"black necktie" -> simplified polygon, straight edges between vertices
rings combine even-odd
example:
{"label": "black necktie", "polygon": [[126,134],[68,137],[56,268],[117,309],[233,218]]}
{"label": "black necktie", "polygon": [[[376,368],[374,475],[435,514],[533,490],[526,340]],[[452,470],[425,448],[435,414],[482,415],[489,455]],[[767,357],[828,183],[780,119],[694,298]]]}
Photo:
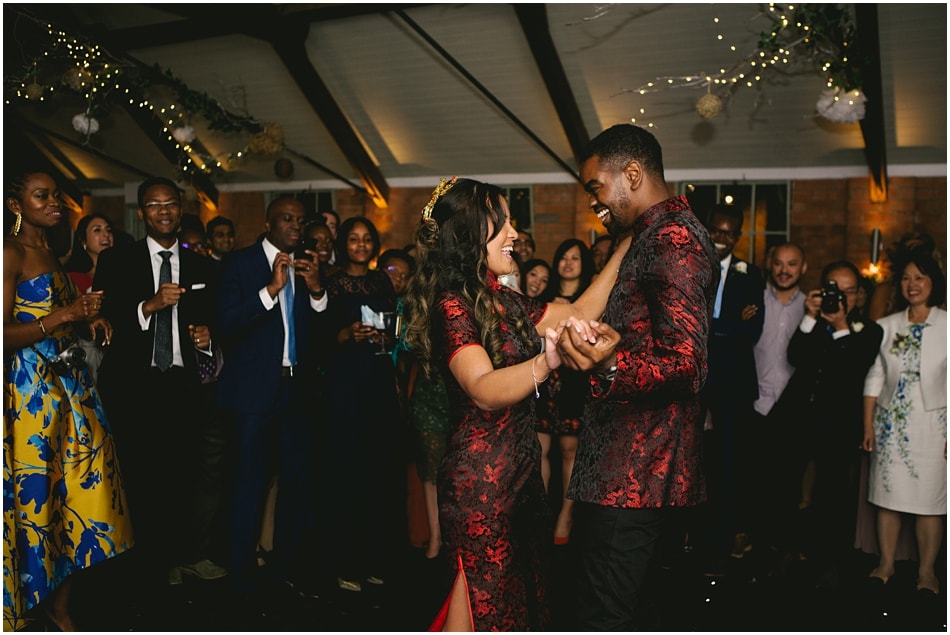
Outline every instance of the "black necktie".
{"label": "black necktie", "polygon": [[[172,346],[172,307],[168,306],[155,314],[156,321],[155,330],[155,350],[154,354],[156,366],[163,371],[167,370],[172,364],[173,355]],[[159,254],[162,258],[159,276],[159,288],[162,284],[171,282],[171,271],[170,258],[173,252],[160,250]]]}

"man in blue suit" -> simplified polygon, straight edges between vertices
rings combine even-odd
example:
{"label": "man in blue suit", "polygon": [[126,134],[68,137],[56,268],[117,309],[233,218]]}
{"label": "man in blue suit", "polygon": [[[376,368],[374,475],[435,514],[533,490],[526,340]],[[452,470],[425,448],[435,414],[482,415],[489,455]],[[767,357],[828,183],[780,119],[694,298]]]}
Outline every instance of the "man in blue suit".
{"label": "man in blue suit", "polygon": [[764,279],[757,267],[736,257],[733,251],[740,236],[743,222],[743,211],[731,205],[717,205],[708,214],[707,226],[720,258],[721,276],[711,324],[708,352],[708,376],[701,395],[707,413],[704,458],[710,497],[710,510],[712,515],[710,555],[714,564],[731,550],[733,556],[740,557],[748,546],[745,531],[747,527],[744,486],[751,458],[752,448],[748,447],[749,432],[753,404],[759,393],[753,348],[761,334],[764,318]]}
{"label": "man in blue suit", "polygon": [[222,262],[218,312],[225,362],[218,385],[218,404],[229,413],[235,424],[237,446],[229,568],[236,591],[242,594],[251,593],[259,523],[270,478],[276,472],[279,486],[276,505],[274,547],[271,561],[275,578],[293,588],[310,583],[305,577],[305,540],[313,525],[312,463],[315,450],[313,444],[316,412],[313,394],[315,364],[310,353],[309,339],[315,336],[317,315],[327,307],[326,291],[321,286],[316,252],[307,250],[308,258],[293,258],[301,237],[306,213],[301,202],[292,197],[280,197],[268,205],[265,237],[253,245],[233,253]]}
{"label": "man in blue suit", "polygon": [[138,187],[138,213],[146,228],[146,237],[130,245],[110,248],[101,253],[93,287],[104,292],[102,313],[113,325],[112,341],[100,367],[99,386],[114,429],[122,464],[139,557],[144,565],[165,568],[168,584],[180,584],[182,572],[210,580],[228,575],[226,570],[210,561],[215,517],[219,513],[226,441],[220,421],[209,415],[198,364],[213,364],[214,302],[217,273],[209,259],[181,247],[177,238],[182,212],[181,192],[174,182],[164,177],[150,177]]}

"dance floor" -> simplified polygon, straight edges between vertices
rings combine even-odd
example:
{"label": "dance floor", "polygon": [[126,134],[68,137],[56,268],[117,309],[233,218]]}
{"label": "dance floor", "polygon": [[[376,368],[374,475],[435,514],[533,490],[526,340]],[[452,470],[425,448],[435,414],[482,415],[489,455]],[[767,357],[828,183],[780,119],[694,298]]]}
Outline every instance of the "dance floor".
{"label": "dance floor", "polygon": [[[250,600],[239,600],[229,592],[227,580],[204,581],[186,576],[183,584],[175,586],[130,578],[121,557],[92,569],[74,592],[74,613],[77,626],[84,631],[216,631],[249,632],[320,631],[324,632],[425,631],[441,604],[445,559],[425,560],[421,551],[407,547],[405,553],[394,559],[392,573],[382,586],[365,585],[361,592],[343,591],[329,578],[318,588],[319,598],[302,597],[280,584],[267,584]],[[723,576],[708,577],[687,551],[667,561],[651,591],[649,631],[900,631],[947,631],[947,604],[944,590],[937,596],[916,591],[916,566],[910,562],[900,562],[897,573],[886,586],[870,586],[865,577],[876,559],[856,552],[835,579],[829,579],[806,560],[774,558],[751,551],[740,560],[731,559]],[[571,631],[571,545],[557,548],[551,588],[554,609],[550,631]],[[44,624],[37,621],[31,630],[44,630]],[[261,580],[266,580],[266,567],[260,570]]]}

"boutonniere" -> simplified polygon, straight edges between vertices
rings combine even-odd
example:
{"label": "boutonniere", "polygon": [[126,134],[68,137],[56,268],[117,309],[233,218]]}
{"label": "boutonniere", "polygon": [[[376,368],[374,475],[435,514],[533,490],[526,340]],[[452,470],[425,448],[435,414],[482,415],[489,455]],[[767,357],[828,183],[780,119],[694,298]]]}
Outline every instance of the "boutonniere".
{"label": "boutonniere", "polygon": [[861,322],[854,322],[851,326],[853,332],[857,333],[861,332],[864,328],[864,324]]}
{"label": "boutonniere", "polygon": [[732,264],[731,268],[739,273],[743,274],[747,274],[747,263],[740,261],[738,261]]}

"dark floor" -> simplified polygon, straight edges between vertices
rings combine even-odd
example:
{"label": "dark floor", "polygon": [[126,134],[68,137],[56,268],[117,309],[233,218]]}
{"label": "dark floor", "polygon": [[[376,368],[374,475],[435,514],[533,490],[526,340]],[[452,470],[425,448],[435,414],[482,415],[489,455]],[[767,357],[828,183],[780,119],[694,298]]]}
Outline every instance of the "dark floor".
{"label": "dark floor", "polygon": [[[318,599],[300,597],[276,584],[250,602],[238,602],[228,589],[227,580],[207,581],[186,577],[180,586],[145,584],[122,575],[122,557],[93,569],[74,594],[74,613],[77,626],[84,631],[327,631],[357,632],[374,631],[425,631],[442,603],[440,584],[445,559],[425,560],[421,551],[407,548],[391,578],[381,588],[366,584],[362,592],[347,592],[325,583]],[[730,559],[724,577],[708,578],[686,552],[662,569],[655,590],[656,619],[649,631],[947,631],[947,606],[945,592],[935,596],[915,591],[916,569],[914,563],[900,562],[897,573],[886,586],[871,587],[865,578],[875,559],[857,552],[835,581],[823,579],[808,561],[771,562],[753,549],[740,560]],[[565,574],[571,554],[570,546],[557,548],[552,586],[555,610],[550,631],[571,631],[569,580]]]}

